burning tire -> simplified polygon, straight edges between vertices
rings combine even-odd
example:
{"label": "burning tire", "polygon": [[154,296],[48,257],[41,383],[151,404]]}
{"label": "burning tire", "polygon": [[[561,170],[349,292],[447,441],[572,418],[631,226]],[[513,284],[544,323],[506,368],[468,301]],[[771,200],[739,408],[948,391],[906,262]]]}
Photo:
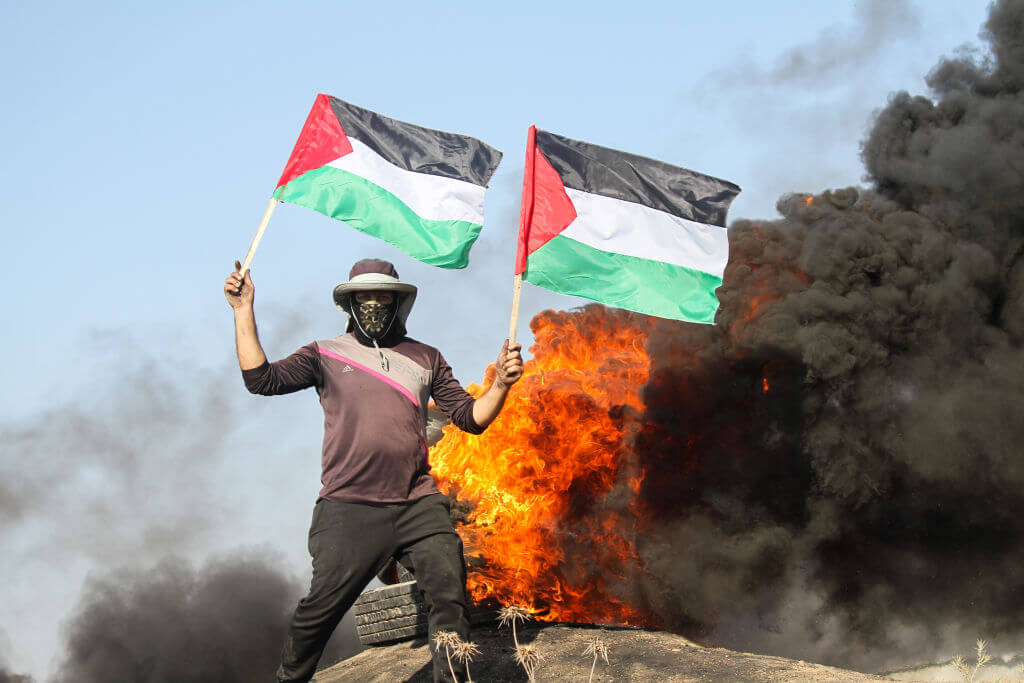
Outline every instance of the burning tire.
{"label": "burning tire", "polygon": [[[427,635],[428,609],[414,580],[365,591],[353,605],[357,632],[362,645],[381,645]],[[470,605],[469,614],[471,623],[475,625],[492,621],[496,618],[495,606],[481,605]]]}

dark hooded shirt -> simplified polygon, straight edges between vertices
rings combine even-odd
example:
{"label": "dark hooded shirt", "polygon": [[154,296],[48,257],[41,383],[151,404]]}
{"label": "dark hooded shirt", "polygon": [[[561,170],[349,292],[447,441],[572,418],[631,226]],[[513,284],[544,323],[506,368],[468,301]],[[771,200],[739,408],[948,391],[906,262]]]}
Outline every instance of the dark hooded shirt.
{"label": "dark hooded shirt", "polygon": [[315,386],[325,414],[320,497],[336,501],[376,504],[406,503],[438,492],[427,461],[426,425],[429,398],[463,431],[479,435],[483,430],[472,417],[473,399],[453,376],[451,369],[437,349],[404,336],[396,345],[381,349],[387,360],[387,369],[382,368],[377,349],[360,344],[351,332],[333,339],[314,342],[279,361],[241,372],[249,392],[264,395],[285,394]]}

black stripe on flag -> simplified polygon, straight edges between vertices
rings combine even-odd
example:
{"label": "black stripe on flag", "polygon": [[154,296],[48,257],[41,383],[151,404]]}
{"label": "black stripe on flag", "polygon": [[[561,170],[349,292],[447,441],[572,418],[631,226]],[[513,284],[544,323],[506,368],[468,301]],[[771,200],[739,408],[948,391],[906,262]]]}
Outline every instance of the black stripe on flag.
{"label": "black stripe on flag", "polygon": [[536,145],[562,179],[565,186],[582,191],[644,205],[679,217],[701,223],[724,226],[729,206],[740,191],[740,187],[727,181],[655,160],[567,138],[537,129],[535,137]]}
{"label": "black stripe on flag", "polygon": [[332,96],[330,102],[332,109],[348,137],[357,139],[395,166],[410,171],[460,180],[486,187],[501,159],[502,153],[479,140],[471,137],[425,128],[387,117],[351,104]]}

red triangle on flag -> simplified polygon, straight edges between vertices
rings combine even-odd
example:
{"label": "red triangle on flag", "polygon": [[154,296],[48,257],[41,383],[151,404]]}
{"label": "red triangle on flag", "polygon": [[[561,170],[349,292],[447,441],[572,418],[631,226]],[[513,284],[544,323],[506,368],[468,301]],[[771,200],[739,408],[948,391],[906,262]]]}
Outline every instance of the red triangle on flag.
{"label": "red triangle on flag", "polygon": [[318,168],[353,151],[352,146],[330,104],[330,95],[318,94],[275,190],[310,170]]}
{"label": "red triangle on flag", "polygon": [[564,230],[577,217],[577,213],[560,176],[536,145],[535,138],[536,127],[531,125],[528,136],[518,243],[515,274],[522,274],[526,269],[528,256]]}

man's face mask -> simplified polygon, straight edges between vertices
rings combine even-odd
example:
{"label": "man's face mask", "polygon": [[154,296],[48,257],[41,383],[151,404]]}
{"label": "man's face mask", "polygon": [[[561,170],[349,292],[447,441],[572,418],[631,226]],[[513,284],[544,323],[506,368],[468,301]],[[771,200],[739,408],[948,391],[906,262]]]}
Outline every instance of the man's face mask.
{"label": "man's face mask", "polygon": [[397,303],[393,294],[389,292],[374,291],[355,292],[352,303],[352,313],[359,327],[363,333],[372,339],[381,340],[387,333],[393,324],[397,311]]}

